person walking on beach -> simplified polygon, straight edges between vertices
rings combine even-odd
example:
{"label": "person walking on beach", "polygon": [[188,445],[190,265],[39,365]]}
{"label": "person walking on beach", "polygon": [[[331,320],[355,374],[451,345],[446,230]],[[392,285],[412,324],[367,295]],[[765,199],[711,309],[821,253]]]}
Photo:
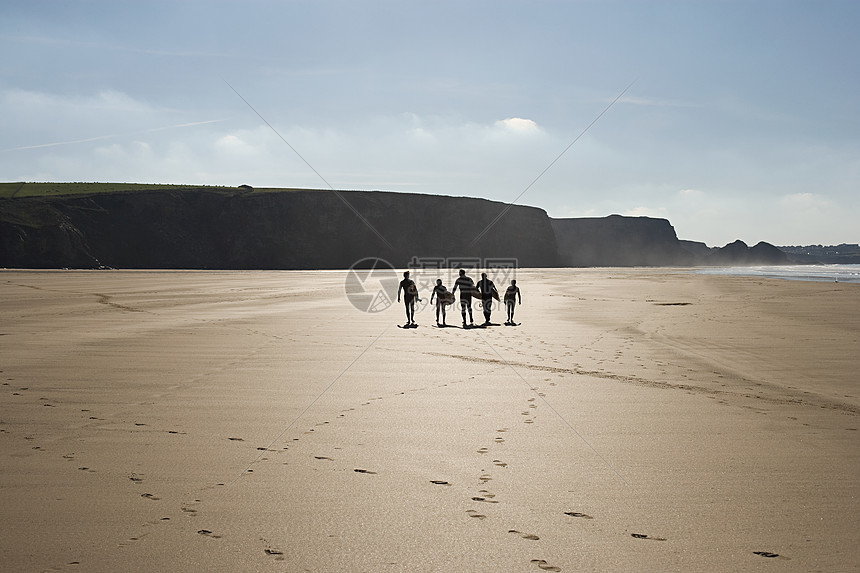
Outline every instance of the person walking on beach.
{"label": "person walking on beach", "polygon": [[468,310],[470,324],[474,326],[472,311],[471,301],[475,286],[474,282],[471,278],[467,276],[464,269],[460,269],[459,276],[456,280],[453,288],[451,292],[456,293],[457,289],[460,288],[460,299],[461,311],[463,322],[463,327],[466,328],[466,311]]}
{"label": "person walking on beach", "polygon": [[507,309],[507,318],[506,325],[516,325],[514,318],[514,312],[518,297],[519,301],[519,304],[522,304],[520,289],[516,285],[516,280],[512,279],[509,287],[507,287],[504,297],[504,301]]}
{"label": "person walking on beach", "polygon": [[[436,322],[438,326],[446,326],[446,308],[449,294],[446,287],[443,284],[442,279],[437,279],[436,284],[431,294],[430,304],[432,305],[435,297],[436,303]],[[441,310],[442,321],[441,325],[439,322],[440,312]]]}
{"label": "person walking on beach", "polygon": [[491,319],[492,302],[494,298],[497,300],[499,299],[498,293],[493,282],[487,278],[487,274],[482,272],[481,279],[477,284],[478,293],[480,293],[485,320],[484,325],[489,325],[491,322],[490,317]]}
{"label": "person walking on beach", "polygon": [[417,326],[414,320],[415,302],[418,297],[417,287],[412,279],[409,278],[409,271],[405,271],[403,274],[404,278],[399,284],[397,296],[397,301],[400,302],[401,298],[401,289],[404,294],[405,312],[406,310],[407,322],[406,327],[413,326]]}

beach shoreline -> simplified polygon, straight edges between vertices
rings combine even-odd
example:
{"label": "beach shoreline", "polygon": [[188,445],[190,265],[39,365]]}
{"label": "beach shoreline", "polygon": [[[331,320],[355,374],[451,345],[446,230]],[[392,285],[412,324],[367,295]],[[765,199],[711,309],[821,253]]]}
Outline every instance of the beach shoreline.
{"label": "beach shoreline", "polygon": [[[0,542],[0,559],[12,570],[421,571],[738,570],[839,571],[859,568],[860,492],[859,286],[851,284],[692,274],[685,269],[603,269],[517,269],[523,302],[515,314],[521,326],[462,330],[458,309],[448,308],[448,329],[435,328],[431,308],[418,309],[418,329],[397,329],[405,320],[402,304],[377,313],[359,313],[344,292],[345,271],[0,271],[0,517],[10,526]],[[437,278],[421,270],[419,285]],[[493,322],[504,322],[504,310],[496,310]]]}

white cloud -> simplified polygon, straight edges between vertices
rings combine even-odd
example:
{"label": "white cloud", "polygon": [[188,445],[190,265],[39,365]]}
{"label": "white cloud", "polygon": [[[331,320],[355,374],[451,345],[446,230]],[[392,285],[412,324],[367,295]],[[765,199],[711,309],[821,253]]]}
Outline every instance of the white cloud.
{"label": "white cloud", "polygon": [[260,145],[251,145],[241,137],[235,134],[229,134],[218,138],[214,143],[215,150],[228,156],[235,155],[247,156],[263,152],[264,148]]}
{"label": "white cloud", "polygon": [[683,189],[678,192],[682,198],[697,198],[695,199],[701,198],[705,196],[705,192],[695,189]]}
{"label": "white cloud", "polygon": [[826,198],[816,194],[808,192],[802,192],[783,196],[780,201],[783,206],[790,209],[812,209],[829,208],[832,203]]}
{"label": "white cloud", "polygon": [[509,131],[517,133],[535,133],[541,130],[533,120],[514,117],[501,120],[495,122],[495,125]]}

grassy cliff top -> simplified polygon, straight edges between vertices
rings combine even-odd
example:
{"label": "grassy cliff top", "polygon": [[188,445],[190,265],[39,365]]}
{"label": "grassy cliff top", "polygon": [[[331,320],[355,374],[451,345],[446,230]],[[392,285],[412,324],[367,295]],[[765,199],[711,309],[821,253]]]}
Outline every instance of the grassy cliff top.
{"label": "grassy cliff top", "polygon": [[0,183],[0,198],[45,197],[53,197],[141,191],[159,191],[207,190],[212,192],[239,193],[252,193],[292,191],[297,189],[283,188],[260,188],[194,185],[124,183],[81,182],[67,183],[35,182],[26,183],[21,182]]}

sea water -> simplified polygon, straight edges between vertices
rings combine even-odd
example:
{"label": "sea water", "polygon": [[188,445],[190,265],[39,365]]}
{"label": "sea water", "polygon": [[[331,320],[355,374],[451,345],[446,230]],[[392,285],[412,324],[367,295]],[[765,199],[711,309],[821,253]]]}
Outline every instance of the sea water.
{"label": "sea water", "polygon": [[833,282],[860,283],[860,264],[819,264],[815,265],[784,265],[762,266],[718,267],[699,269],[693,272],[700,274],[710,274],[744,276],[753,276],[767,278],[775,278],[795,280]]}

